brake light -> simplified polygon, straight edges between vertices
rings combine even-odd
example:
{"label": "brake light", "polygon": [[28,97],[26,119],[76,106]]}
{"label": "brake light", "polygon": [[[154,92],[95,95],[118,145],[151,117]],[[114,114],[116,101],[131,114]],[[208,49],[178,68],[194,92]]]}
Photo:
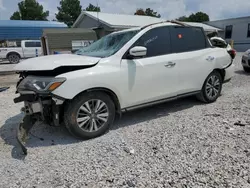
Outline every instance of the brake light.
{"label": "brake light", "polygon": [[232,49],[232,54],[236,55],[236,50]]}
{"label": "brake light", "polygon": [[232,49],[227,52],[230,54],[230,55],[232,59],[234,59],[236,55],[236,50]]}

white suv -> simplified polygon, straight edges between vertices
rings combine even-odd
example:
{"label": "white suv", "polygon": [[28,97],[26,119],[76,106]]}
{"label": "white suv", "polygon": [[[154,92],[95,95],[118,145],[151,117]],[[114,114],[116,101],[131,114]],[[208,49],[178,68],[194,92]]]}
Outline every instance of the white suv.
{"label": "white suv", "polygon": [[202,28],[196,27],[188,27],[170,22],[164,22],[143,27],[130,29],[112,33],[73,54],[63,54],[40,57],[26,60],[17,65],[16,69],[21,78],[17,85],[17,92],[21,95],[13,100],[17,103],[24,101],[25,106],[23,109],[26,114],[22,126],[29,130],[37,119],[44,121],[51,125],[57,126],[64,124],[73,135],[85,139],[93,138],[104,134],[112,125],[116,115],[126,111],[191,95],[196,95],[198,99],[206,103],[214,102],[220,95],[223,83],[230,80],[233,74],[233,61],[226,49],[213,47],[206,36]]}

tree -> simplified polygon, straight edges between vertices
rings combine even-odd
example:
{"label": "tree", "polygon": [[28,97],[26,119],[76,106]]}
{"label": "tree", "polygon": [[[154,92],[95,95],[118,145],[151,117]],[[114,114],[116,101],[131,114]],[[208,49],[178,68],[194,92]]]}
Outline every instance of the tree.
{"label": "tree", "polygon": [[209,21],[209,17],[206,13],[200,12],[195,13],[197,14],[191,14],[189,17],[190,21],[193,22],[202,22]]}
{"label": "tree", "polygon": [[179,21],[187,22],[189,18],[185,16],[182,16],[177,19]]}
{"label": "tree", "polygon": [[101,10],[99,6],[95,6],[91,4],[89,4],[89,6],[84,10],[88,11],[97,12],[101,12]]}
{"label": "tree", "polygon": [[63,22],[69,26],[67,27],[71,27],[74,23],[81,13],[82,9],[82,7],[79,0],[61,0],[60,3],[60,7],[56,7],[58,8],[58,14],[56,14],[56,19],[61,22]]}
{"label": "tree", "polygon": [[18,3],[18,11],[14,12],[12,16],[9,18],[12,20],[47,20],[47,18],[49,15],[49,11],[45,11],[44,13],[43,6],[39,4],[36,0],[23,0],[22,2]]}
{"label": "tree", "polygon": [[12,20],[21,20],[21,16],[19,11],[15,11],[17,12],[14,12],[12,16],[9,18]]}
{"label": "tree", "polygon": [[146,15],[146,14],[144,10],[140,8],[139,10],[138,8],[134,14],[135,15]]}
{"label": "tree", "polygon": [[177,20],[181,21],[190,22],[202,22],[209,21],[209,17],[206,13],[200,12],[198,12],[194,14],[193,13],[189,16],[188,17],[184,16],[178,18]]}
{"label": "tree", "polygon": [[162,16],[156,12],[152,9],[148,8],[144,11],[142,8],[139,8],[139,10],[138,8],[134,14],[135,15],[142,15],[154,17],[160,18]]}

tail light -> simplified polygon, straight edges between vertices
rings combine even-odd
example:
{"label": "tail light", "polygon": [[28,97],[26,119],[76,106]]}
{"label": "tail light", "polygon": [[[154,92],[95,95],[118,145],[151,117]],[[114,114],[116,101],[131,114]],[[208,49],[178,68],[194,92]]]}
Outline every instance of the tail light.
{"label": "tail light", "polygon": [[228,50],[228,52],[232,59],[234,59],[236,55],[236,50],[232,49],[230,50]]}

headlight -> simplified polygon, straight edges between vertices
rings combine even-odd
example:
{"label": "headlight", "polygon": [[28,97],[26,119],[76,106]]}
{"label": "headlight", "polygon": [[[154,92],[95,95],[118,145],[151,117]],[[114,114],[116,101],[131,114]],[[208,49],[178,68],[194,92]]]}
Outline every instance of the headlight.
{"label": "headlight", "polygon": [[23,89],[28,90],[26,89],[38,92],[45,93],[51,92],[60,86],[66,79],[64,78],[45,77],[42,77],[28,76],[22,81],[18,87],[18,89]]}

